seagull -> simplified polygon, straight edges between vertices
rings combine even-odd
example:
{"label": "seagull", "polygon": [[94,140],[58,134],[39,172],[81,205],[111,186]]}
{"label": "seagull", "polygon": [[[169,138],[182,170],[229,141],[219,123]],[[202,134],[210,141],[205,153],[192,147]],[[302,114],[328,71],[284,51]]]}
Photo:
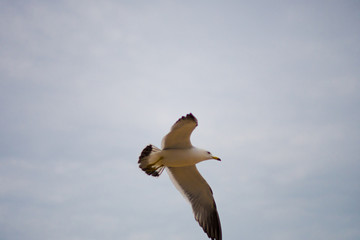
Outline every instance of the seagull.
{"label": "seagull", "polygon": [[175,186],[191,204],[194,216],[197,221],[209,238],[213,240],[222,240],[221,224],[214,199],[212,190],[206,181],[200,174],[195,165],[201,161],[213,159],[221,161],[221,159],[212,155],[209,151],[194,147],[191,143],[190,138],[191,134],[198,124],[197,120],[191,112],[185,116],[183,116],[172,126],[170,131],[162,140],[162,150],[151,144],[145,147],[139,157],[139,167],[147,174],[156,177],[160,176],[164,169],[166,169],[172,181]]}

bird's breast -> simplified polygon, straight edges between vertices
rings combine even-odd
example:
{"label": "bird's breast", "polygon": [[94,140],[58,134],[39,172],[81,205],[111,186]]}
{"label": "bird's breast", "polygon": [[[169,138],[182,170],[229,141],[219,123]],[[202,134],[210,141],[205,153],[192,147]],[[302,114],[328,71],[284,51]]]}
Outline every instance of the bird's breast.
{"label": "bird's breast", "polygon": [[161,154],[163,158],[162,160],[164,165],[168,167],[179,167],[190,166],[195,164],[203,160],[200,157],[192,148],[188,149],[170,149],[162,150],[162,154]]}

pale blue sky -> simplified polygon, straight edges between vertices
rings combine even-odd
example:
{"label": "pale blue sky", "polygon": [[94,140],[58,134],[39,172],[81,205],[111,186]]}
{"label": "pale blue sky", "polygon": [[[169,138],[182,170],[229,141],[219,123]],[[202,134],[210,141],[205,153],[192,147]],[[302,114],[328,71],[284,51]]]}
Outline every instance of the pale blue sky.
{"label": "pale blue sky", "polygon": [[0,239],[57,240],[121,239],[128,240],[189,240],[208,239],[194,219],[189,205],[176,190],[165,173],[159,178],[149,177],[137,167],[139,153],[149,143],[160,146],[161,139],[180,116],[192,112],[200,122],[192,138],[193,144],[209,150],[223,160],[200,163],[199,168],[213,190],[222,224],[224,239],[274,240],[335,239],[354,240],[360,238],[360,67],[360,3],[356,1],[192,1],[0,1]]}

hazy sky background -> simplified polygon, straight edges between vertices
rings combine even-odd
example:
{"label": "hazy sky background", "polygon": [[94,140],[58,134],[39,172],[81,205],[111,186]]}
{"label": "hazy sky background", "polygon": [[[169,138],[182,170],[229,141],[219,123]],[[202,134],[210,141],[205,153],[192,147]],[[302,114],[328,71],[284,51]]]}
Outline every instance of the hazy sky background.
{"label": "hazy sky background", "polygon": [[224,239],[275,240],[328,239],[359,240],[360,233],[360,1],[111,1],[1,1],[0,8],[0,240],[99,240],[189,240],[208,239],[194,219],[190,206],[176,190],[165,172],[158,178],[149,177],[137,167],[138,156],[149,142],[160,147],[161,139],[179,117],[191,112],[199,119],[199,125],[192,137],[193,144],[221,157],[222,162],[212,161],[200,163],[199,168],[213,190],[222,224]]}

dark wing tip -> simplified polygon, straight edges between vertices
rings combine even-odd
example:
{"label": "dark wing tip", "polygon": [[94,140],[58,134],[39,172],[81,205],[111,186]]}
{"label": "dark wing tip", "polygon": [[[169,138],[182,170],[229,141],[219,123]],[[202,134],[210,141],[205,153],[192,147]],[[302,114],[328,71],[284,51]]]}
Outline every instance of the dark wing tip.
{"label": "dark wing tip", "polygon": [[197,124],[197,120],[195,116],[191,113],[190,113],[185,116],[187,117],[185,118],[190,119],[196,122]]}
{"label": "dark wing tip", "polygon": [[210,213],[209,214],[204,222],[199,221],[200,226],[204,229],[203,230],[208,236],[210,238],[213,240],[222,240],[222,234],[221,225],[218,213],[216,209],[216,208]]}
{"label": "dark wing tip", "polygon": [[197,126],[198,124],[198,122],[195,116],[191,113],[190,113],[185,116],[183,116],[179,119],[178,120],[176,123],[180,122],[178,121],[187,120],[191,120],[195,122]]}

